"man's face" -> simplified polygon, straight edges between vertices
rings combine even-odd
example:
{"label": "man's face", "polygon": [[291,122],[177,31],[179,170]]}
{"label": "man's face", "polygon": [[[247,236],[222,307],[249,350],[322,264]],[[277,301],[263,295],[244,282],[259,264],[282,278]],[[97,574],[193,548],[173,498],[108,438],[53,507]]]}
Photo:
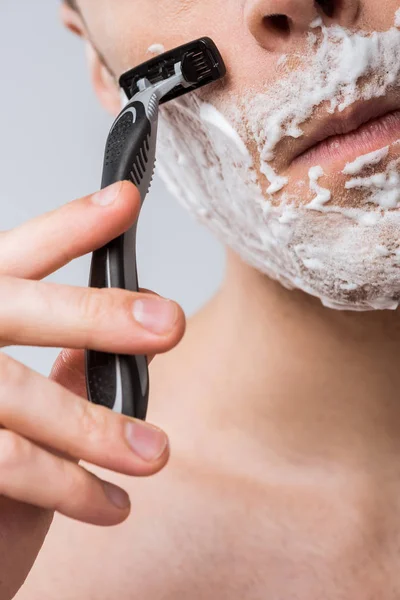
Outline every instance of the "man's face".
{"label": "man's face", "polygon": [[[259,48],[246,23],[246,6],[250,3],[242,0],[78,0],[79,7],[95,42],[103,52],[114,72],[119,75],[140,62],[149,58],[147,50],[152,43],[161,43],[167,50],[193,39],[207,35],[215,40],[224,54],[232,76],[236,76],[246,86],[254,82],[254,74],[259,68],[249,70],[249,66],[259,60]],[[263,70],[266,75],[270,72],[274,57],[265,57],[266,61]]]}
{"label": "man's face", "polygon": [[[209,214],[215,229],[253,265],[289,286],[299,287],[322,298],[329,305],[380,306],[379,273],[385,272],[385,253],[394,253],[400,266],[399,230],[391,217],[399,217],[400,189],[400,113],[378,123],[375,131],[366,130],[353,137],[347,133],[383,112],[395,113],[400,107],[400,81],[389,81],[389,72],[400,75],[399,39],[394,26],[399,0],[160,0],[77,0],[92,40],[116,77],[153,56],[149,50],[156,43],[168,50],[202,36],[209,36],[216,42],[226,63],[228,75],[223,85],[217,85],[199,94],[199,98],[217,108],[239,132],[252,161],[247,173],[239,168],[237,157],[215,176],[215,185],[210,186],[199,170],[191,197],[212,194],[219,207],[210,209],[205,200],[199,214]],[[189,124],[188,114],[201,108],[188,98],[179,118],[171,105],[169,124],[178,136],[170,135],[169,142],[178,148],[182,138],[198,136],[213,149],[204,150],[204,165],[222,164],[228,153],[197,125]],[[177,149],[171,163],[184,162],[191,156],[194,168],[198,168],[201,149],[187,146]],[[366,273],[362,268],[369,249],[371,243],[378,259],[376,270]],[[246,193],[238,194],[240,206],[233,213],[229,196],[235,192],[246,178]],[[400,297],[400,284],[395,291],[385,288],[383,295],[393,307]],[[376,209],[390,219],[364,233],[363,228],[379,217]],[[289,205],[295,208],[312,208],[307,212],[286,211],[277,217],[270,211]],[[228,185],[229,171],[233,169],[243,176],[238,183]],[[267,229],[274,218],[286,228],[284,232]],[[398,265],[391,264],[388,270],[392,282],[397,279]],[[261,192],[256,201],[251,199],[250,182]],[[351,223],[346,209],[358,210],[356,222]],[[354,164],[357,158],[379,150],[378,154]],[[353,264],[354,253],[362,257],[363,262]],[[321,245],[326,237],[329,242],[325,253]],[[263,215],[257,212],[264,199]],[[358,252],[357,243],[365,245]],[[175,182],[182,178],[176,172]],[[352,262],[350,272],[345,269]]]}

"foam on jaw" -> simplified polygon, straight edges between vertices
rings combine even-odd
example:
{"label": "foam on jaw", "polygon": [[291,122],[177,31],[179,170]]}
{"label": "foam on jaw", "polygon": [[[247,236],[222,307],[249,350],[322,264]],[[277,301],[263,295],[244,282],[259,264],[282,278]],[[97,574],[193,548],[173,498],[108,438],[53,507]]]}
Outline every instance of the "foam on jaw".
{"label": "foam on jaw", "polygon": [[[382,33],[352,33],[340,27],[321,28],[321,21],[316,21],[309,36],[307,56],[299,55],[300,69],[286,73],[283,80],[268,85],[264,92],[231,102],[223,97],[217,108],[203,101],[201,93],[192,93],[163,106],[161,110],[158,160],[161,173],[169,188],[185,206],[251,265],[289,288],[298,288],[319,298],[328,307],[351,310],[396,309],[400,298],[400,212],[389,207],[398,202],[395,198],[396,187],[400,190],[398,161],[389,160],[389,147],[362,157],[345,166],[348,190],[358,187],[366,193],[365,206],[345,207],[335,202],[335,194],[321,185],[324,170],[317,165],[310,170],[308,186],[297,186],[297,192],[287,192],[287,179],[277,172],[274,162],[276,146],[284,136],[299,137],[303,135],[302,124],[311,117],[316,107],[323,103],[331,113],[343,110],[357,100],[383,96],[395,83],[400,86],[400,31],[394,28]],[[259,164],[255,163],[244,147],[248,137],[257,143]],[[381,161],[389,162],[378,180],[368,172],[363,178],[363,169],[377,169]],[[270,181],[266,194],[259,179],[260,172]],[[312,190],[312,201],[304,206],[304,199]],[[283,70],[289,62],[286,58],[280,62]]]}

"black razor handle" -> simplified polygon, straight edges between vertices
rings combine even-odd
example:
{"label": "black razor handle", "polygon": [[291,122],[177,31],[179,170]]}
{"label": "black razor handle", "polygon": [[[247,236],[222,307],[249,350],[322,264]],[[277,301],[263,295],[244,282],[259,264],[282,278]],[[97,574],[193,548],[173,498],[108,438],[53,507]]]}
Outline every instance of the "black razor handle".
{"label": "black razor handle", "polygon": [[[157,130],[158,104],[157,98],[150,96],[147,107],[140,101],[131,101],[123,110],[113,125],[107,141],[103,171],[102,189],[116,182],[128,180],[134,183],[139,189],[143,202],[151,184],[155,165],[155,153]],[[90,350],[86,351],[86,373],[88,397],[90,401],[131,417],[146,420],[149,392],[149,378],[147,357],[143,356],[117,355]],[[93,253],[89,287],[98,288],[118,288],[134,292],[139,290],[137,271],[136,250],[136,239],[137,223],[129,231]]]}

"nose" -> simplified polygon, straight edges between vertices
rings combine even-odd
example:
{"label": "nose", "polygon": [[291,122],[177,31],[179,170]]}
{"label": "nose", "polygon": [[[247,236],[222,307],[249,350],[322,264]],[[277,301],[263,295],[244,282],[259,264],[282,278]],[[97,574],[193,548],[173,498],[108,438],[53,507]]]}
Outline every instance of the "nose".
{"label": "nose", "polygon": [[246,0],[245,9],[245,21],[250,32],[259,44],[266,49],[272,51],[283,51],[297,37],[304,34],[309,28],[312,21],[320,16],[326,24],[339,24],[346,27],[352,26],[356,20],[360,10],[360,0]]}

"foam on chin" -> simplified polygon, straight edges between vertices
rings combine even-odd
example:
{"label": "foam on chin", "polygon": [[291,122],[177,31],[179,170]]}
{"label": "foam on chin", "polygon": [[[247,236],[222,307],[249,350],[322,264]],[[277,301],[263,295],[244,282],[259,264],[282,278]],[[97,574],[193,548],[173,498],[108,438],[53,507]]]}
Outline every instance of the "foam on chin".
{"label": "foam on chin", "polygon": [[[301,124],[311,116],[316,106],[329,100],[331,112],[342,110],[360,98],[383,96],[400,76],[400,32],[395,28],[383,33],[353,34],[340,27],[322,29],[322,41],[310,34],[309,55],[304,62],[304,68],[291,73],[260,95],[220,105],[224,115],[196,94],[190,94],[164,106],[161,111],[158,160],[161,175],[172,193],[195,215],[251,265],[288,288],[298,288],[321,299],[324,305],[338,309],[354,310],[397,309],[400,299],[400,213],[397,201],[388,208],[384,201],[390,191],[395,198],[399,163],[390,159],[390,150],[362,159],[351,166],[353,185],[368,186],[370,174],[362,178],[364,167],[379,168],[380,161],[387,159],[380,187],[379,203],[367,200],[362,208],[346,208],[335,202],[335,195],[318,183],[324,172],[317,164],[310,172],[309,186],[316,198],[308,204],[304,204],[304,192],[299,188],[297,195],[285,191],[286,182],[272,167],[275,145],[285,136],[299,137],[302,133]],[[249,128],[258,145],[260,164],[255,165],[245,147]],[[271,183],[266,193],[262,191],[258,172],[264,173]],[[348,55],[356,49],[358,58],[349,64]],[[359,78],[368,75],[362,88],[358,87]],[[306,81],[314,82],[312,97]],[[278,189],[282,190],[277,204],[274,194]]]}

